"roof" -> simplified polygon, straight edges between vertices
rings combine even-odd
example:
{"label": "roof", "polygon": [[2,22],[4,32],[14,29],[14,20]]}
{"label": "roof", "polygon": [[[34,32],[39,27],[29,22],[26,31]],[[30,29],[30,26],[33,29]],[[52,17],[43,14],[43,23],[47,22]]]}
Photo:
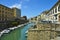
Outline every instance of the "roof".
{"label": "roof", "polygon": [[0,4],[0,6],[2,6],[10,9],[12,9],[4,5]]}
{"label": "roof", "polygon": [[39,15],[43,14],[47,14],[49,11],[50,10],[46,10],[44,11]]}
{"label": "roof", "polygon": [[54,6],[53,4],[53,7],[47,12],[50,12],[56,5],[60,3],[60,0],[56,2]]}

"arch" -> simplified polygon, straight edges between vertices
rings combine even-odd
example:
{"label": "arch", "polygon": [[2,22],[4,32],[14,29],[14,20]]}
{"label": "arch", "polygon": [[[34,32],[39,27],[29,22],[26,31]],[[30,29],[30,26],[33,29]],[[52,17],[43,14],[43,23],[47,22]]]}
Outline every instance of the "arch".
{"label": "arch", "polygon": [[60,15],[58,17],[60,22]]}

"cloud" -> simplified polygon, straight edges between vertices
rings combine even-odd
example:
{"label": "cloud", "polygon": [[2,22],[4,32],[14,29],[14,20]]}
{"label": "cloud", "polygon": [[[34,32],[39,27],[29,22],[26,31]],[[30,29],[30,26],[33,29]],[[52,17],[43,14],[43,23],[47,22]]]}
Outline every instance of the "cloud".
{"label": "cloud", "polygon": [[12,8],[15,7],[21,9],[21,6],[23,5],[19,4],[15,4],[11,6],[8,7]]}
{"label": "cloud", "polygon": [[[24,1],[29,2],[31,0],[21,0],[20,3],[18,3],[14,4],[8,7],[12,8],[15,7],[21,9],[22,5],[24,2]],[[27,8],[27,6],[24,6],[24,8]]]}
{"label": "cloud", "polygon": [[12,8],[15,7],[21,9],[22,3],[24,2],[20,1],[20,3],[19,3],[14,4],[8,7]]}

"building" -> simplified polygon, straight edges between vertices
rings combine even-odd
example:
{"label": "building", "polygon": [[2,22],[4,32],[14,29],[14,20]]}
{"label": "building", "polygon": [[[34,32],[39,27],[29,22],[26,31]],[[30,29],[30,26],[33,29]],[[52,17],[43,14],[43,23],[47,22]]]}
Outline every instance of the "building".
{"label": "building", "polygon": [[44,22],[44,20],[47,21],[52,21],[52,23],[40,23],[38,22],[37,24],[29,29],[28,32],[27,40],[60,40],[60,24],[57,24],[57,22],[60,22],[60,0],[51,8],[51,9],[46,12],[47,11],[43,11],[41,15],[37,16],[38,20],[39,21],[43,20]]}
{"label": "building", "polygon": [[16,18],[20,18],[21,14],[21,10],[17,8],[10,8],[1,4],[0,5],[0,27],[1,25],[0,30],[10,27],[6,25],[11,24],[12,21],[15,21]]}
{"label": "building", "polygon": [[52,21],[52,23],[60,23],[60,1],[57,1],[57,2],[51,9],[44,11],[38,16],[37,17],[38,21],[44,20],[47,21]]}
{"label": "building", "polygon": [[0,21],[3,21],[12,20],[17,17],[20,17],[21,15],[21,10],[17,8],[10,8],[5,6],[1,4],[0,5]]}
{"label": "building", "polygon": [[26,21],[27,20],[27,16],[23,16],[22,19],[23,17]]}
{"label": "building", "polygon": [[36,17],[31,18],[30,17],[29,22],[37,22],[37,15]]}
{"label": "building", "polygon": [[13,15],[13,10],[12,9],[0,4],[0,21],[10,20],[15,17]]}
{"label": "building", "polygon": [[19,18],[21,17],[21,10],[17,8],[12,8],[14,16],[14,17]]}
{"label": "building", "polygon": [[48,11],[47,9],[46,11],[44,11],[39,15],[35,17],[29,19],[29,22],[34,22],[43,21],[47,21],[48,19],[47,15]]}
{"label": "building", "polygon": [[53,22],[60,22],[60,1],[58,1],[48,12],[47,14],[48,20],[52,21]]}
{"label": "building", "polygon": [[41,19],[41,15],[38,15],[37,17],[37,21],[40,21]]}
{"label": "building", "polygon": [[48,10],[45,10],[47,11],[43,11],[40,15],[37,16],[37,21],[44,21],[48,20],[47,17]]}

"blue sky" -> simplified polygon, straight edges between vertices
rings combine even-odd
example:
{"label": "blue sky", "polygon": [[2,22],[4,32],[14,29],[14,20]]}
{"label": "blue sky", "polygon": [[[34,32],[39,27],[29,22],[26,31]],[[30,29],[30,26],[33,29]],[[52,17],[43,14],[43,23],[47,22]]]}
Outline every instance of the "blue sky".
{"label": "blue sky", "polygon": [[12,8],[12,7],[16,7],[21,9],[21,15],[23,16],[27,16],[29,18],[34,17],[38,15],[43,11],[45,10],[49,10],[58,0],[1,0],[0,3],[1,4],[5,5]]}

